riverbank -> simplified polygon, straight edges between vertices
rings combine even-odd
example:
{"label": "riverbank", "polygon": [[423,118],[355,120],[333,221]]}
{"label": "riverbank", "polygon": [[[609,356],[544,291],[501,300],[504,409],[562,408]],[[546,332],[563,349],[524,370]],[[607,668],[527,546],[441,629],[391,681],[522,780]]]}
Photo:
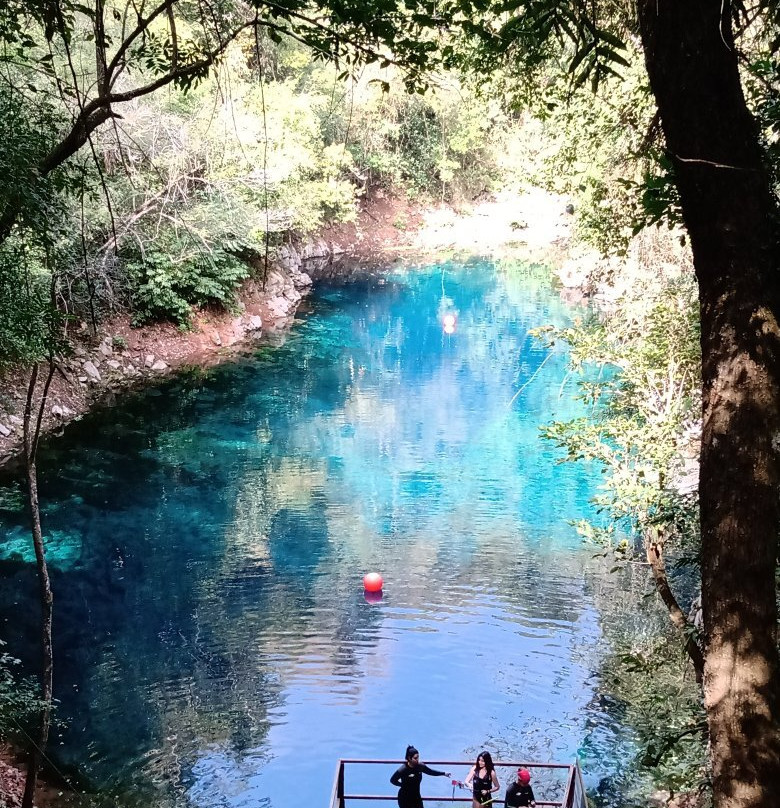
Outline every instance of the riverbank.
{"label": "riverbank", "polygon": [[[41,424],[44,434],[54,435],[95,406],[110,404],[126,391],[149,384],[183,367],[213,365],[245,350],[264,335],[285,332],[318,274],[349,275],[357,269],[387,266],[400,260],[415,261],[447,256],[502,255],[509,252],[535,260],[547,260],[564,266],[569,247],[572,216],[566,212],[566,200],[538,189],[530,189],[523,193],[505,193],[456,209],[446,205],[424,207],[378,192],[365,204],[356,222],[331,227],[313,241],[280,247],[263,283],[255,278],[242,285],[235,311],[201,310],[193,313],[191,330],[182,331],[169,322],[133,328],[125,313],[99,323],[94,334],[86,321],[77,325],[71,335],[73,355],[57,362]],[[2,381],[0,397],[0,466],[20,456],[22,446],[22,423],[28,380],[26,374],[11,374]],[[565,277],[564,285],[580,287],[584,277]]]}

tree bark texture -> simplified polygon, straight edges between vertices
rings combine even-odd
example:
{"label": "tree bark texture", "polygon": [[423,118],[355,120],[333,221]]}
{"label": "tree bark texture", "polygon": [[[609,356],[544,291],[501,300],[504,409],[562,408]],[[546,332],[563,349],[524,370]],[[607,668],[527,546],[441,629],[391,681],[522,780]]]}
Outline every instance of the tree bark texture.
{"label": "tree bark texture", "polygon": [[711,748],[715,808],[775,808],[780,805],[780,723],[775,576],[780,518],[778,487],[780,480],[780,274],[778,217],[754,121],[743,98],[731,25],[729,0],[639,0],[638,12],[647,69],[660,114],[668,152],[673,162],[699,284],[703,393],[703,424],[700,475],[702,554],[702,600],[705,640],[704,690]]}

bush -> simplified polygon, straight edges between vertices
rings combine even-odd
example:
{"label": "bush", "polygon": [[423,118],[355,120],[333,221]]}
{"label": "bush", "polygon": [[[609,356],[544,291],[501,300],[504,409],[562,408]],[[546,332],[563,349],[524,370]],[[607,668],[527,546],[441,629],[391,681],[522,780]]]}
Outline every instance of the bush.
{"label": "bush", "polygon": [[138,254],[128,257],[127,269],[134,286],[132,296],[133,324],[137,325],[154,320],[167,319],[173,320],[180,328],[187,329],[190,324],[192,306],[218,305],[230,308],[235,304],[235,293],[239,285],[250,274],[247,265],[238,259],[224,252],[198,253],[181,257],[177,260],[155,248],[142,256]]}

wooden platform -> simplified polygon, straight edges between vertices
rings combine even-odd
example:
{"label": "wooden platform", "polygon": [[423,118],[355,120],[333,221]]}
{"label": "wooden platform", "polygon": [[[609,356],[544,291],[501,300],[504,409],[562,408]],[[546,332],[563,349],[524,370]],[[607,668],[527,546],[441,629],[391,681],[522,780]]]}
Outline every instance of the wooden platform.
{"label": "wooden platform", "polygon": [[[588,808],[581,771],[576,759],[572,764],[500,761],[494,764],[502,787],[490,806],[503,805],[506,788],[514,780],[517,769],[521,767],[528,769],[532,776],[532,786],[535,792],[537,806],[549,806],[553,808]],[[396,802],[398,792],[389,782],[390,775],[404,762],[396,759],[339,759],[337,766],[329,808],[347,808],[368,803],[378,804],[389,801]],[[423,798],[427,808],[446,803],[472,803],[471,791],[458,788],[455,772],[460,772],[464,778],[474,761],[426,760],[428,766],[453,772],[452,796],[428,795],[424,793],[426,784],[441,778],[423,778]],[[377,790],[382,789],[381,793],[359,793],[349,784],[355,780],[375,782]],[[363,767],[360,778],[355,777],[359,767]],[[367,773],[368,767],[374,767],[376,774],[371,770],[370,777]]]}

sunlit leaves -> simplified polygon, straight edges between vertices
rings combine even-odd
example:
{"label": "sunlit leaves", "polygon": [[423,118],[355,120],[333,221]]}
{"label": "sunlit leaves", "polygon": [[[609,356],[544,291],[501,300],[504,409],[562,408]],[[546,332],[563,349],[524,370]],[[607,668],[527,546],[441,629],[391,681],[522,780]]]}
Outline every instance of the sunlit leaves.
{"label": "sunlit leaves", "polygon": [[589,372],[582,386],[582,399],[591,407],[589,416],[573,422],[553,423],[545,431],[546,436],[566,451],[566,460],[595,460],[604,469],[604,480],[595,502],[615,523],[639,534],[650,525],[662,523],[685,532],[684,541],[695,538],[695,524],[688,513],[696,507],[678,487],[684,454],[699,413],[699,355],[697,307],[693,279],[684,275],[670,281],[661,279],[636,285],[624,295],[615,314],[590,318],[569,328],[544,332],[545,340],[560,339],[569,345],[574,369],[600,367],[600,373]]}

